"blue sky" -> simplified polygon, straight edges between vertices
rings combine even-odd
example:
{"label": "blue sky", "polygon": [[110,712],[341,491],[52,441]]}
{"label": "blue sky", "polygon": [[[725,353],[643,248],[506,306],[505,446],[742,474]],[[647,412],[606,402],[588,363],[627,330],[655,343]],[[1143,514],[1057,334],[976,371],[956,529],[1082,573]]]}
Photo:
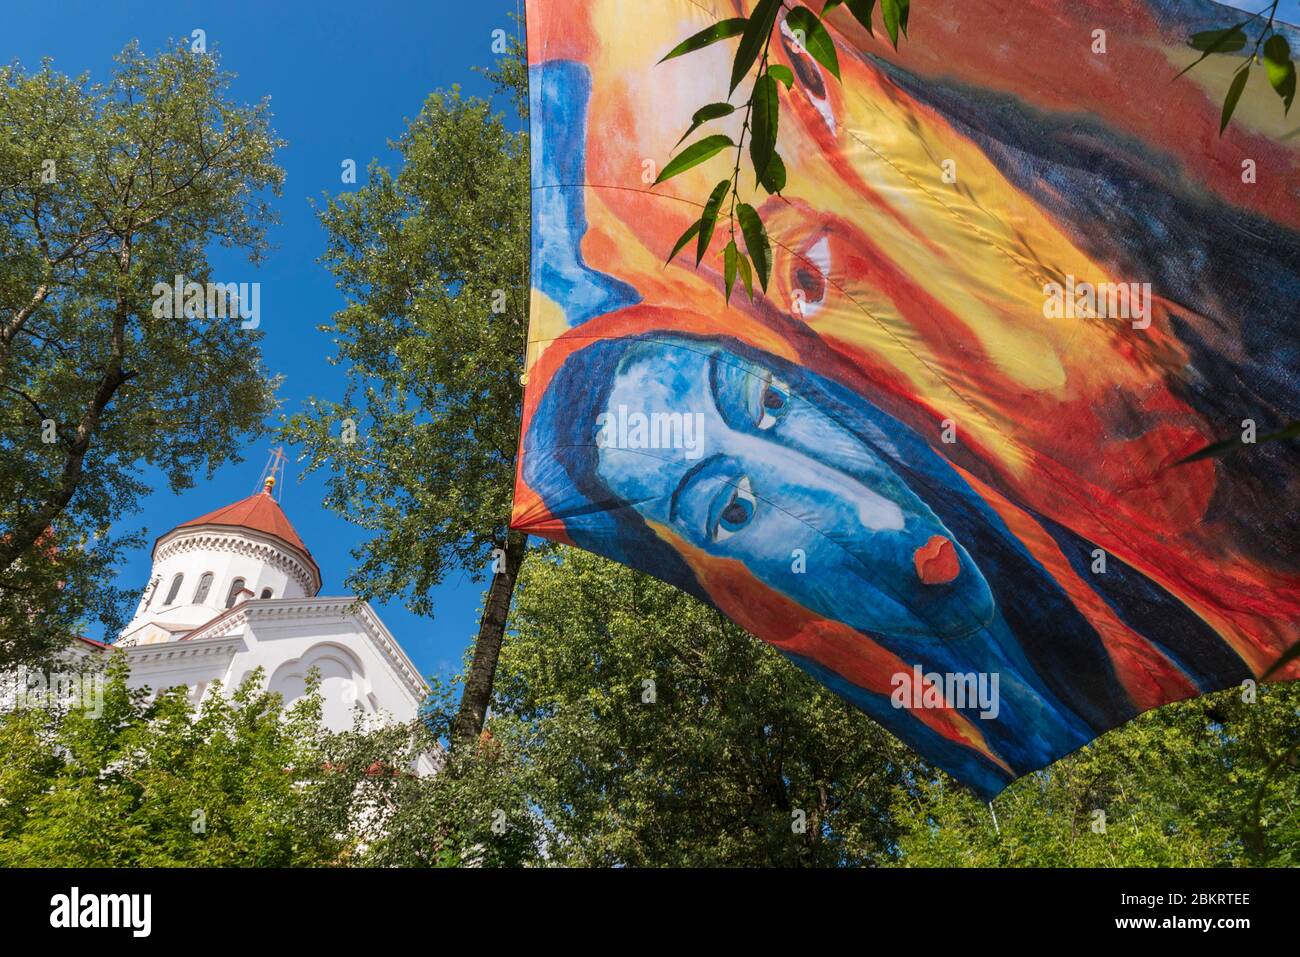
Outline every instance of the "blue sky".
{"label": "blue sky", "polygon": [[[1300,0],[1281,0],[1276,13],[1277,18],[1289,24],[1300,26]],[[1268,0],[1226,0],[1225,5],[1233,7],[1253,13],[1265,10],[1270,6]]]}
{"label": "blue sky", "polygon": [[[342,304],[329,275],[316,261],[323,249],[323,236],[307,200],[341,190],[340,163],[355,158],[361,180],[372,156],[392,166],[388,140],[398,136],[432,90],[458,83],[467,93],[488,93],[488,86],[471,68],[492,63],[492,30],[514,31],[515,0],[484,0],[453,4],[444,0],[390,0],[285,2],[263,0],[0,0],[0,60],[35,68],[43,56],[52,56],[56,69],[75,75],[88,70],[94,80],[107,78],[113,55],[135,38],[149,51],[201,28],[220,52],[224,69],[237,73],[232,95],[248,103],[270,94],[275,128],[288,145],[277,158],[288,174],[279,208],[281,222],[269,236],[275,248],[260,269],[219,249],[214,255],[215,275],[261,284],[263,347],[268,368],[285,376],[280,394],[286,408],[297,408],[309,394],[335,398],[342,392],[342,372],[326,363],[333,349],[327,336],[315,330]],[[383,619],[424,674],[455,672],[476,628],[484,584],[457,570],[436,593],[437,613],[433,621],[411,615],[397,602],[377,606]],[[281,504],[322,568],[325,594],[344,594],[343,581],[353,562],[349,550],[365,538],[358,529],[322,509],[323,483],[313,476],[299,484],[292,461]],[[246,459],[176,498],[162,485],[119,530],[146,528],[151,539],[182,522],[253,493],[271,443],[242,449]],[[150,565],[146,548],[121,569],[121,582],[132,588],[146,584]]]}

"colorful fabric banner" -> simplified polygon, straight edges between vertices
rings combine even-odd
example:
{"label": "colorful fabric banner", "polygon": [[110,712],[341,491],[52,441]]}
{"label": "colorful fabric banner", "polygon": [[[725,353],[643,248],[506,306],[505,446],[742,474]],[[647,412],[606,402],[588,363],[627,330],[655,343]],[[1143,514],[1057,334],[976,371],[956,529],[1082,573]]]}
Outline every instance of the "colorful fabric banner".
{"label": "colorful fabric banner", "polygon": [[[1211,442],[1300,420],[1300,138],[1260,70],[1221,137],[1220,108],[1239,54],[1214,55],[1175,82],[1173,75],[1198,56],[1186,38],[1241,18],[1210,2],[914,1],[908,38],[895,53],[880,29],[870,37],[842,7],[828,16],[843,78],[828,76],[783,23],[770,55],[795,76],[782,101],[778,148],[789,173],[784,193],[767,197],[743,168],[741,193],[759,209],[773,242],[770,288],[723,300],[722,249],[731,238],[725,215],[698,270],[692,247],[665,266],[674,244],[737,159],[732,150],[658,186],[651,185],[701,105],[725,99],[735,40],[657,64],[683,38],[753,6],[739,0],[529,0],[533,203],[531,322],[514,528],[591,550],[647,572],[708,601],[985,797],[1150,708],[1260,677],[1300,635],[1300,449],[1295,441],[1257,444],[1220,459],[1175,463]],[[743,111],[702,129],[740,136]]]}

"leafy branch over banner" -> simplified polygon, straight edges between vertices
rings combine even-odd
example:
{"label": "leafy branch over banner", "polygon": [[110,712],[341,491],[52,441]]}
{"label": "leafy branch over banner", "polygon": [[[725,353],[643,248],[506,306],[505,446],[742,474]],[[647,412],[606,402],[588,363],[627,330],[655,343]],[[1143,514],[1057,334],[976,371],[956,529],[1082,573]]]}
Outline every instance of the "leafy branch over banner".
{"label": "leafy branch over banner", "polygon": [[1188,38],[1189,45],[1201,52],[1201,56],[1177,74],[1176,80],[1213,54],[1232,54],[1243,50],[1249,41],[1248,29],[1267,12],[1267,20],[1255,38],[1251,52],[1234,72],[1223,105],[1221,116],[1220,135],[1226,130],[1249,79],[1253,66],[1262,63],[1269,84],[1284,104],[1284,114],[1288,114],[1296,93],[1296,68],[1287,38],[1275,28],[1275,17],[1280,0],[1274,0],[1269,7],[1238,23],[1228,27],[1199,32]]}
{"label": "leafy branch over banner", "polygon": [[[738,277],[752,300],[755,272],[763,292],[767,291],[772,261],[770,241],[758,210],[740,199],[740,173],[747,147],[756,184],[770,195],[779,195],[786,186],[787,171],[776,148],[780,118],[780,85],[790,92],[795,78],[789,67],[769,61],[771,40],[783,11],[787,11],[783,22],[803,50],[837,79],[841,79],[837,51],[823,20],[833,10],[843,5],[871,34],[875,0],[828,0],[820,16],[805,6],[790,6],[779,0],[760,0],[750,15],[723,20],[684,40],[664,57],[661,63],[705,48],[724,40],[740,38],[733,63],[727,100],[703,105],[693,116],[691,125],[678,143],[678,147],[705,124],[745,111],[738,141],[725,134],[707,135],[684,148],[662,169],[655,186],[728,150],[735,150],[735,162],[731,175],[717,183],[705,202],[700,217],[683,233],[668,258],[670,262],[694,239],[697,269],[709,248],[725,203],[730,239],[724,250],[725,295],[728,302]],[[906,38],[910,0],[881,0],[881,20],[896,50],[900,34]],[[757,69],[747,101],[737,107],[729,101],[757,64]],[[744,241],[743,250],[737,242],[737,226]]]}

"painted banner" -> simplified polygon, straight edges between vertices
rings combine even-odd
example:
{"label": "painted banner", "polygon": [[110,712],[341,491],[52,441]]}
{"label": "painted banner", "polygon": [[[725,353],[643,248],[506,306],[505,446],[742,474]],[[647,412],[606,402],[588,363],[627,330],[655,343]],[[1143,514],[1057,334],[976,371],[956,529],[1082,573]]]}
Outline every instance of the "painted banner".
{"label": "painted banner", "polygon": [[[1295,441],[1257,444],[1217,459],[1176,463],[1211,442],[1300,421],[1300,134],[1259,71],[1220,137],[1220,106],[1241,53],[1212,56],[1175,82],[1174,75],[1198,56],[1186,38],[1244,18],[1214,3],[1158,0],[914,0],[908,38],[896,52],[879,28],[872,37],[842,7],[828,16],[843,77],[828,76],[783,22],[770,54],[795,76],[783,98],[778,150],[789,172],[784,192],[768,197],[743,170],[740,189],[766,222],[774,255],[768,291],[723,297],[724,218],[698,270],[691,250],[665,264],[675,243],[737,158],[730,150],[659,186],[653,185],[699,106],[726,98],[735,40],[657,64],[683,38],[753,7],[742,0],[530,0],[527,9],[531,103],[533,217],[530,336],[513,528],[607,555],[706,600],[985,797],[1152,707],[1259,678],[1300,635],[1300,448]],[[739,137],[742,111],[708,127]],[[1294,664],[1272,679],[1300,677]]]}

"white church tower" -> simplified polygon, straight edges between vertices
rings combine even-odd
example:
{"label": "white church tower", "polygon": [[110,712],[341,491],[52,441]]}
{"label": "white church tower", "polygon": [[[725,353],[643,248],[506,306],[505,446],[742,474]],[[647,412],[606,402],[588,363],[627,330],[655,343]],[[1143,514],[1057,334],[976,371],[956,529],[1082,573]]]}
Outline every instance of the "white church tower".
{"label": "white church tower", "polygon": [[159,537],[154,545],[152,574],[134,617],[113,645],[94,645],[106,651],[121,649],[128,657],[131,685],[157,689],[184,684],[196,702],[219,679],[228,694],[256,667],[264,668],[269,690],[281,692],[288,703],[301,694],[310,668],[320,670],[325,724],[335,731],[351,727],[358,709],[366,719],[407,721],[415,718],[429,690],[413,664],[370,606],[352,596],[322,597],[320,569],[274,497],[275,478],[271,476],[259,493],[184,523]]}
{"label": "white church tower", "polygon": [[209,622],[215,615],[248,599],[309,598],[320,592],[320,570],[272,495],[275,478],[266,478],[263,492],[182,524],[159,538],[154,545],[152,576],[135,616],[123,631],[118,645],[141,645],[170,640]]}

